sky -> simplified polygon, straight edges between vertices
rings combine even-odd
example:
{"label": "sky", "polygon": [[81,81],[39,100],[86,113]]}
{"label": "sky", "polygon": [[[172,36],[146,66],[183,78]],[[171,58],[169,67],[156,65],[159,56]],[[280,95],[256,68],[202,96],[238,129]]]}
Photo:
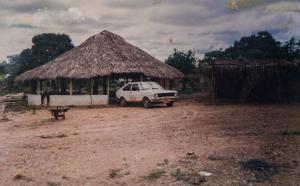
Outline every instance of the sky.
{"label": "sky", "polygon": [[197,56],[202,57],[205,52],[228,47],[236,40],[243,36],[254,34],[260,31],[270,31],[279,41],[285,41],[292,37],[300,37],[300,0],[63,0],[0,0],[0,62],[6,59],[8,55],[17,54],[32,45],[31,40],[34,35],[45,33],[67,33],[71,38],[76,47],[90,37],[104,30],[108,30],[122,36],[123,38],[157,58],[163,61],[172,53],[174,48],[181,50],[193,50]]}

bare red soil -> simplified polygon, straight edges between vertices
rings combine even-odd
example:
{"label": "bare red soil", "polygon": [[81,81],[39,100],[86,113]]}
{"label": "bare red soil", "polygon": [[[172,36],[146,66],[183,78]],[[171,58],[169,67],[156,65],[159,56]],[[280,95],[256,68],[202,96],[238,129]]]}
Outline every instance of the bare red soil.
{"label": "bare red soil", "polygon": [[[230,105],[210,106],[192,101],[180,101],[170,108],[164,107],[158,107],[147,109],[138,106],[101,108],[94,109],[72,108],[66,115],[66,120],[55,121],[47,110],[38,110],[36,115],[29,111],[23,113],[17,112],[5,113],[6,117],[0,121],[0,185],[166,185],[188,185],[192,184],[213,185],[300,185],[300,105]],[[197,174],[201,171],[211,172],[212,176],[198,180]],[[263,162],[267,165],[260,168],[261,164],[246,164],[250,162]]]}

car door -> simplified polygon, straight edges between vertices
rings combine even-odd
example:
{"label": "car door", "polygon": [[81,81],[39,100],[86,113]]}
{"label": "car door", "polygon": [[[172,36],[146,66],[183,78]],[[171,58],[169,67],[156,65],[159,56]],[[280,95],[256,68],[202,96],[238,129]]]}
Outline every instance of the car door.
{"label": "car door", "polygon": [[130,101],[133,102],[139,102],[140,100],[140,89],[137,83],[133,83],[132,86],[130,93]]}
{"label": "car door", "polygon": [[132,83],[128,84],[122,88],[122,92],[120,96],[125,98],[126,101],[130,101],[130,95],[132,84],[130,84]]}

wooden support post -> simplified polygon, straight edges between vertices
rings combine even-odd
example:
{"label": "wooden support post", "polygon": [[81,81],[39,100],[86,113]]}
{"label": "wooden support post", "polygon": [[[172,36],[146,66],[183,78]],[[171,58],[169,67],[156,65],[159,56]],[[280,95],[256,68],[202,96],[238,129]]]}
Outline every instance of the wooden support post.
{"label": "wooden support post", "polygon": [[40,95],[42,93],[43,89],[43,81],[41,79],[39,82],[39,89]]}
{"label": "wooden support post", "polygon": [[214,75],[213,76],[214,72],[214,66],[212,63],[211,77],[211,105],[214,105],[214,96],[215,88]]}
{"label": "wooden support post", "polygon": [[107,99],[109,105],[109,103],[110,89],[110,77],[108,77],[107,80],[107,93],[108,97],[107,95],[108,99],[108,101]]}
{"label": "wooden support post", "polygon": [[31,80],[33,81],[30,81],[31,88],[31,92],[32,94],[36,94],[37,92],[37,84],[35,80]]}
{"label": "wooden support post", "polygon": [[171,79],[169,79],[169,85],[171,91],[173,88],[173,80]]}
{"label": "wooden support post", "polygon": [[52,85],[52,80],[47,80],[46,83],[46,87],[50,87],[53,88]]}
{"label": "wooden support post", "polygon": [[94,81],[93,79],[89,79],[89,85],[90,91],[90,95],[93,95],[93,91]]}
{"label": "wooden support post", "polygon": [[278,85],[277,90],[278,88],[277,93],[277,97],[279,98],[277,98],[280,103],[281,99],[281,87],[280,72],[280,66],[277,62],[277,74],[276,72],[277,76],[277,87]]}
{"label": "wooden support post", "polygon": [[93,94],[97,95],[98,93],[99,77],[95,77],[97,78],[94,78],[93,87]]}
{"label": "wooden support post", "polygon": [[102,82],[103,88],[103,94],[106,95],[107,93],[107,78],[105,77],[103,77],[103,84]]}
{"label": "wooden support post", "polygon": [[37,89],[36,93],[39,94],[40,92],[40,84],[38,79],[36,82],[36,85]]}
{"label": "wooden support post", "polygon": [[57,89],[57,85],[56,80],[51,80],[50,79],[51,85],[52,90],[56,90]]}
{"label": "wooden support post", "polygon": [[73,95],[73,84],[72,79],[69,79],[69,95]]}
{"label": "wooden support post", "polygon": [[54,80],[55,82],[56,87],[55,92],[58,92],[59,87],[58,82],[58,80],[56,79]]}
{"label": "wooden support post", "polygon": [[56,80],[58,81],[58,91],[61,92],[62,92],[61,80],[60,79]]}
{"label": "wooden support post", "polygon": [[141,73],[140,78],[140,82],[144,81],[143,80],[143,75]]}

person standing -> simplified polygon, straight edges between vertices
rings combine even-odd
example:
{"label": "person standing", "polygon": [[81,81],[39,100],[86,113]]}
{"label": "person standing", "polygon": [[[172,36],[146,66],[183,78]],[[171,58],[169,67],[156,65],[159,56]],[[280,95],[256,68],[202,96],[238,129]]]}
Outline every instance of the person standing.
{"label": "person standing", "polygon": [[46,97],[47,102],[47,106],[49,106],[50,102],[50,96],[52,89],[49,83],[47,81],[47,86],[45,88],[42,92],[41,97],[41,105],[44,105],[44,100]]}

